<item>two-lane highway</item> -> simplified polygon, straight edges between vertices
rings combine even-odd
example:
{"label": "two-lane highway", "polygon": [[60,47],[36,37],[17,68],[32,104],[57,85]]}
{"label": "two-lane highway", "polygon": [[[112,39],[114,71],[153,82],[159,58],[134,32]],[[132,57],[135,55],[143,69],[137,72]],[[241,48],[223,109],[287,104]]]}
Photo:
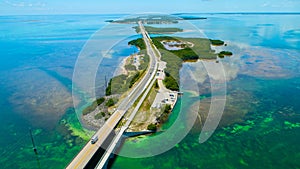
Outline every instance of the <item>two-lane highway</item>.
{"label": "two-lane highway", "polygon": [[[126,129],[127,129],[134,118],[140,107],[144,101],[151,89],[156,80],[155,77],[157,69],[157,58],[154,51],[158,49],[152,49],[154,48],[151,44],[151,40],[147,34],[147,33],[140,21],[139,24],[143,37],[145,43],[147,47],[147,54],[156,62],[150,64],[150,65],[154,66],[150,68],[150,72],[148,71],[147,75],[144,77],[148,79],[146,84],[143,88],[142,91],[144,92],[141,98],[136,106],[133,111],[128,118],[125,124],[124,124],[119,132],[112,141],[103,156],[98,163],[96,167],[96,169],[102,169],[106,164],[109,159],[110,156],[114,151],[117,145]],[[152,73],[151,69],[152,70],[154,71]]]}
{"label": "two-lane highway", "polygon": [[[141,22],[138,23],[141,29],[147,49],[147,52],[150,58],[149,65],[145,75],[139,83],[135,85],[127,97],[124,99],[122,101],[116,110],[103,126],[97,131],[95,135],[100,139],[94,144],[88,142],[78,154],[67,167],[67,169],[80,169],[84,168],[92,157],[96,152],[102,145],[106,139],[116,126],[123,117],[127,111],[139,97],[143,93],[147,87],[151,82],[155,75],[155,71],[157,70],[157,57],[156,57],[150,42],[151,41],[148,34],[143,26]],[[103,147],[104,149],[107,147]]]}

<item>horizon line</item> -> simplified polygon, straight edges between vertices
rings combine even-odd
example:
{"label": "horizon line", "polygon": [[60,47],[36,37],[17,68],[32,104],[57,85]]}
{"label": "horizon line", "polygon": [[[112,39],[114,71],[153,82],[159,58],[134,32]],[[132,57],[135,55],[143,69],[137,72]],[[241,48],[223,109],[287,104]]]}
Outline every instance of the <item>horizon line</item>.
{"label": "horizon line", "polygon": [[[4,14],[0,14],[0,16],[47,16],[64,15],[127,15],[144,14],[142,13],[64,13],[52,13],[46,14],[47,13],[43,14]],[[253,12],[182,12],[170,13],[168,14],[170,15],[175,15],[194,14],[294,14],[298,15],[300,14],[300,10],[299,12],[280,12],[276,11],[260,12],[255,12],[251,11]],[[153,12],[153,14],[159,14],[159,12]],[[149,14],[151,14],[151,12],[146,12]],[[160,14],[167,14],[169,13],[162,13]]]}

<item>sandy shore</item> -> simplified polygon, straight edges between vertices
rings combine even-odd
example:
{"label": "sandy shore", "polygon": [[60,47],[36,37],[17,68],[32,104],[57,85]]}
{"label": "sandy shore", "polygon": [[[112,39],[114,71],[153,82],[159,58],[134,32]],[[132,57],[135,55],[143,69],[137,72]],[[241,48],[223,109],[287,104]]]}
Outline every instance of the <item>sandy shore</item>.
{"label": "sandy shore", "polygon": [[129,74],[128,73],[128,72],[125,68],[126,63],[127,59],[131,56],[128,56],[124,58],[123,59],[119,65],[118,66],[118,67],[114,73],[113,77],[114,75],[114,77],[120,75],[124,74],[125,75]]}

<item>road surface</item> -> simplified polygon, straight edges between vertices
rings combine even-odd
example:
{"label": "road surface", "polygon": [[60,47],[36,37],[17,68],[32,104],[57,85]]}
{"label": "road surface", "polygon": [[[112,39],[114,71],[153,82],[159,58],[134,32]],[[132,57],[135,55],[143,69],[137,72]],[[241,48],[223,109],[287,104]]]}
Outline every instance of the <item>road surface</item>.
{"label": "road surface", "polygon": [[[123,117],[127,111],[139,97],[146,89],[149,85],[156,71],[158,65],[154,50],[158,49],[153,49],[151,44],[151,40],[149,36],[141,22],[138,23],[141,29],[142,35],[148,40],[144,40],[149,58],[150,56],[149,66],[144,77],[137,85],[133,86],[134,87],[126,98],[124,98],[118,107],[115,111],[103,126],[97,131],[95,135],[97,135],[99,139],[94,145],[88,142],[78,154],[67,167],[67,169],[80,169],[84,168],[89,161],[98,149],[104,142],[109,135],[118,123]],[[107,147],[101,147],[105,149]]]}

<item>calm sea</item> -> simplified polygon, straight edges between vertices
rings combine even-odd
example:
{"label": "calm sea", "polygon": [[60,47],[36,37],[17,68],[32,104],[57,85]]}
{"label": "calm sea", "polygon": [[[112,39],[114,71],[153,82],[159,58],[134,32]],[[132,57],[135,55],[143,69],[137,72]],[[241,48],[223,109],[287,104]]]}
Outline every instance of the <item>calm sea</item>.
{"label": "calm sea", "polygon": [[[207,20],[194,20],[190,22],[198,28],[208,38],[225,40],[227,44],[226,48],[234,53],[232,57],[223,59],[227,80],[227,102],[221,125],[210,139],[203,144],[199,144],[198,139],[200,131],[196,126],[183,140],[170,150],[160,155],[148,158],[136,159],[117,157],[112,167],[117,169],[122,168],[192,168],[279,168],[300,168],[298,161],[300,157],[300,99],[300,42],[299,15],[285,15],[275,14],[271,15],[215,14],[196,15],[205,16]],[[72,88],[72,74],[77,57],[87,41],[95,32],[107,24],[104,20],[117,19],[122,15],[58,15],[56,16],[0,16],[0,74],[0,156],[1,168],[64,168],[88,140],[89,133],[81,127],[73,108],[73,104],[71,96]],[[113,75],[109,68],[115,68],[123,57],[137,51],[137,49],[127,46],[128,39],[122,41],[114,47],[112,57],[107,59],[103,64],[108,67],[107,72],[103,73],[109,78]],[[123,151],[128,147],[148,146],[147,139],[152,137],[143,137],[125,143]],[[168,128],[175,120],[180,109],[178,105],[163,128]],[[37,154],[33,152],[29,131],[31,127],[37,150]],[[178,33],[177,36],[192,36],[193,32],[188,31],[183,33]],[[183,66],[198,67],[197,63],[190,63]],[[196,102],[201,99],[192,99]]]}

